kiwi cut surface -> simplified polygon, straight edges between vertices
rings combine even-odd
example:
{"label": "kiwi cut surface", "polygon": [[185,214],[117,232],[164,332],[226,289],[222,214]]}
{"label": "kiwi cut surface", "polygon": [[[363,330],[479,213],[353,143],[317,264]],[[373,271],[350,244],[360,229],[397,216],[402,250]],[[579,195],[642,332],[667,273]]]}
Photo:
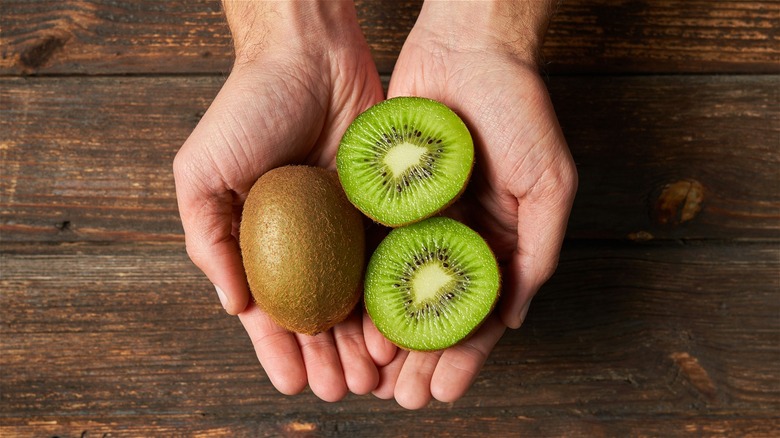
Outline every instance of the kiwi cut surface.
{"label": "kiwi cut surface", "polygon": [[490,313],[498,299],[500,284],[500,275],[495,256],[480,235],[462,223],[443,217],[435,217],[413,224],[392,230],[376,249],[369,262],[366,273],[364,298],[366,310],[379,331],[389,340],[404,349],[426,351],[445,349],[461,341],[474,331]]}
{"label": "kiwi cut surface", "polygon": [[245,202],[240,227],[240,248],[250,290],[255,301],[276,323],[290,331],[312,335],[327,330],[347,317],[360,299],[365,253],[363,220],[360,212],[349,203],[342,190],[335,172],[308,166],[286,166],[271,170],[260,177],[251,189]]}
{"label": "kiwi cut surface", "polygon": [[474,161],[474,146],[469,130],[456,113],[440,102],[420,97],[397,97],[376,104],[358,116],[347,130],[341,141],[337,155],[337,170],[346,194],[350,201],[367,216],[384,225],[395,227],[419,221],[435,214],[456,200],[467,184]]}

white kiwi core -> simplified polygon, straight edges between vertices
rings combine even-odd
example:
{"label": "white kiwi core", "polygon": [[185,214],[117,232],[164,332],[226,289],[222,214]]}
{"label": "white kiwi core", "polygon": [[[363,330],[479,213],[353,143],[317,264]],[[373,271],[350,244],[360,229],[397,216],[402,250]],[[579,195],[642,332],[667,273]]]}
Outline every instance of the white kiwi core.
{"label": "white kiwi core", "polygon": [[437,263],[430,263],[418,268],[411,280],[412,286],[412,296],[415,305],[420,305],[428,301],[439,300],[440,291],[452,284],[456,280],[444,268]]}
{"label": "white kiwi core", "polygon": [[383,160],[384,164],[390,169],[394,177],[399,177],[410,168],[421,164],[421,158],[428,150],[427,148],[406,142],[401,142],[388,150]]}

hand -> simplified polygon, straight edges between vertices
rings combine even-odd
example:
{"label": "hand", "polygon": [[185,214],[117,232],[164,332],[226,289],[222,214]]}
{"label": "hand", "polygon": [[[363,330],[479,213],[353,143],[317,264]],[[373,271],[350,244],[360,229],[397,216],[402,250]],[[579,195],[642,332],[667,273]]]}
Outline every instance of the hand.
{"label": "hand", "polygon": [[238,315],[254,345],[258,357],[272,383],[281,393],[292,394],[302,391],[308,383],[315,394],[326,401],[339,400],[349,391],[360,394],[368,393],[378,384],[378,372],[364,342],[362,315],[355,315],[327,332],[313,337],[293,334],[281,328],[251,302],[239,250],[237,235],[242,205],[253,183],[266,171],[286,164],[301,163],[333,169],[339,141],[350,122],[362,111],[383,98],[383,91],[375,66],[358,25],[352,1],[324,2],[237,2],[225,2],[225,8],[236,46],[236,60],[233,70],[208,110],[176,156],[174,170],[178,202],[189,256],[216,287],[223,306],[228,313]]}
{"label": "hand", "polygon": [[[554,272],[577,185],[576,170],[545,87],[537,72],[535,57],[550,13],[528,8],[546,6],[545,2],[513,2],[479,3],[475,9],[467,2],[449,5],[445,2],[426,2],[400,54],[389,87],[388,97],[415,95],[439,100],[454,109],[471,129],[475,142],[477,167],[467,192],[447,213],[466,222],[482,234],[493,249],[503,269],[503,285],[498,311],[467,342],[437,353],[399,352],[390,364],[380,369],[380,385],[373,393],[382,398],[394,397],[404,407],[413,409],[425,406],[432,397],[449,403],[462,396],[474,380],[487,357],[507,327],[520,327],[535,292]],[[370,342],[375,336],[366,330],[369,351],[382,351]],[[518,30],[518,23],[524,23],[530,27]]]}

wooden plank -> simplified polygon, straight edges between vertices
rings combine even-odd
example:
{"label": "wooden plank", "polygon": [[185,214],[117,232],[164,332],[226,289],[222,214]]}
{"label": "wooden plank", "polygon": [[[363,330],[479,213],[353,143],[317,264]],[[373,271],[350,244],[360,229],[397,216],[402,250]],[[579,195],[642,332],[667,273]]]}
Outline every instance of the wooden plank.
{"label": "wooden plank", "polygon": [[559,11],[552,23],[545,43],[544,54],[551,72],[613,73],[624,72],[681,73],[749,72],[780,73],[780,46],[776,30],[780,25],[780,3],[771,1],[665,0],[658,1],[608,0],[593,0],[571,1],[562,1]]}
{"label": "wooden plank", "polygon": [[[666,0],[660,1],[567,0],[563,2],[550,28],[544,51],[549,72],[627,73],[709,72],[754,73],[779,72],[780,48],[775,30],[780,26],[780,4],[772,1]],[[212,73],[222,73],[229,69],[232,57],[230,36],[217,0],[200,0],[187,2],[127,1],[96,2],[47,0],[36,2],[5,0],[0,18],[0,48],[0,75],[39,74]],[[405,39],[417,16],[421,0],[386,1],[361,0],[356,2],[360,22],[381,73],[389,74]]]}
{"label": "wooden plank", "polygon": [[232,41],[218,0],[199,0],[183,2],[161,2],[153,0],[86,1],[70,0],[66,1],[51,0],[38,2],[22,1],[4,1],[0,19],[2,56],[0,60],[0,73],[5,74],[99,74],[132,73],[210,73],[226,71],[232,61]]}
{"label": "wooden plank", "polygon": [[[570,238],[641,239],[775,239],[780,237],[780,177],[776,171],[780,165],[780,95],[777,76],[603,77],[558,77],[551,78],[549,86],[558,114],[579,169],[580,186],[569,228]],[[0,238],[4,241],[48,241],[181,240],[181,233],[171,168],[173,158],[223,81],[214,77],[173,77],[95,78],[71,77],[67,78],[7,78],[0,80],[0,153]]]}
{"label": "wooden plank", "polygon": [[709,76],[682,78],[657,76],[640,78],[628,77],[590,78],[572,77],[551,77],[549,87],[558,116],[578,167],[580,184],[570,224],[570,237],[647,239],[658,238],[780,238],[780,134],[780,77],[715,77]]}
{"label": "wooden plank", "polygon": [[218,89],[220,81],[216,78],[105,78],[101,79],[69,78],[45,80],[5,80],[1,88],[2,118],[0,122],[2,163],[2,239],[67,240],[180,240],[182,234],[175,198],[172,164],[175,153],[194,127]]}
{"label": "wooden plank", "polygon": [[558,273],[537,298],[525,326],[504,336],[466,397],[453,404],[432,403],[427,409],[413,413],[371,396],[352,396],[336,404],[321,403],[309,392],[291,398],[276,394],[255,359],[251,344],[236,319],[223,314],[210,285],[188,261],[181,243],[35,245],[5,242],[2,248],[0,278],[0,363],[5,377],[0,382],[0,435],[99,436],[118,433],[147,436],[165,434],[217,436],[241,434],[270,436],[295,432],[360,436],[398,436],[398,424],[408,425],[402,435],[468,436],[488,432],[493,436],[558,435],[614,436],[619,435],[770,435],[780,433],[780,368],[780,300],[776,300],[779,288],[780,248],[775,244],[666,245],[629,243],[571,244],[564,249]]}
{"label": "wooden plank", "polygon": [[631,418],[609,419],[590,418],[582,416],[554,418],[517,415],[507,410],[492,412],[480,417],[469,416],[470,412],[464,409],[450,408],[446,410],[421,412],[393,411],[391,416],[386,407],[376,412],[358,413],[342,410],[321,412],[281,413],[274,415],[248,415],[244,417],[217,415],[210,412],[202,412],[157,418],[153,423],[147,418],[106,417],[101,415],[99,419],[87,420],[82,418],[41,421],[31,420],[19,425],[0,426],[0,433],[9,436],[40,436],[84,438],[122,436],[151,436],[234,437],[342,436],[374,438],[391,437],[396,438],[430,436],[459,438],[490,436],[513,437],[527,436],[582,437],[644,436],[747,437],[775,437],[780,429],[780,420],[772,417],[747,417],[726,419],[701,416],[683,418],[647,416],[635,416]]}

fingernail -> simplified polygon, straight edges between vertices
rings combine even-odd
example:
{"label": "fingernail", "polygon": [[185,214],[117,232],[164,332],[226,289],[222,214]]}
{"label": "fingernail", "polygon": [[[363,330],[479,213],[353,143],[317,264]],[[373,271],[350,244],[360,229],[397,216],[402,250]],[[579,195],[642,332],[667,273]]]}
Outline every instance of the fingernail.
{"label": "fingernail", "polygon": [[526,318],[527,314],[528,314],[531,303],[529,300],[521,310],[520,315],[520,324],[522,325]]}
{"label": "fingernail", "polygon": [[222,306],[225,309],[227,309],[227,305],[228,301],[224,291],[222,291],[220,287],[216,285],[214,285],[215,288]]}

